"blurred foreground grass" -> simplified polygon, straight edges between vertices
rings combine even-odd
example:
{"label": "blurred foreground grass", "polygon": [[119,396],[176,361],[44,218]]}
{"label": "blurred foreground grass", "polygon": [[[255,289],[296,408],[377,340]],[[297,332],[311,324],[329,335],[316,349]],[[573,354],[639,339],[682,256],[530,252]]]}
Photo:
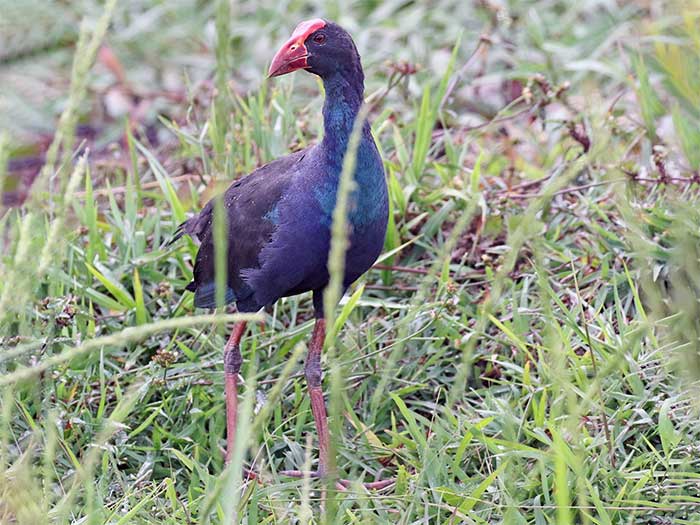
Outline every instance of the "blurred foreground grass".
{"label": "blurred foreground grass", "polygon": [[[341,9],[340,3],[155,1],[17,3],[0,0],[0,187],[27,199],[23,207],[3,209],[0,293],[0,520],[4,523],[218,523],[234,514],[240,523],[700,523],[698,391],[700,336],[699,78],[700,12],[692,3],[630,2],[358,2]],[[278,470],[303,467],[316,456],[305,435],[314,428],[300,365],[311,327],[310,297],[285,299],[265,314],[244,344],[244,431],[250,435],[244,461],[262,474],[262,483],[241,481],[241,463],[223,473],[221,448],[224,442],[222,350],[229,315],[194,316],[191,294],[184,293],[195,246],[162,247],[177,224],[229,181],[319,136],[321,98],[314,78],[301,75],[268,85],[263,79],[266,60],[299,20],[320,15],[335,19],[353,32],[364,59],[374,128],[386,162],[393,211],[382,266],[368,273],[339,307],[339,337],[327,376],[341,473],[354,480],[397,476],[396,485],[375,494],[358,487],[331,496],[321,512],[317,482],[280,479]],[[45,164],[29,193],[26,165]]]}

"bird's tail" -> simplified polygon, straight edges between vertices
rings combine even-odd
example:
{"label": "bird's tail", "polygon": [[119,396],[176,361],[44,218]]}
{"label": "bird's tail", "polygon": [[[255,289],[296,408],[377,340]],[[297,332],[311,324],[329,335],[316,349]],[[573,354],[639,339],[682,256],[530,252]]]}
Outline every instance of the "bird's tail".
{"label": "bird's tail", "polygon": [[180,239],[184,235],[187,233],[187,224],[189,221],[189,219],[178,225],[178,226],[170,239],[165,243],[165,247],[169,247]]}
{"label": "bird's tail", "polygon": [[178,225],[172,236],[164,245],[164,247],[169,247],[185,235],[188,235],[194,238],[198,238],[199,234],[199,215],[195,215]]}

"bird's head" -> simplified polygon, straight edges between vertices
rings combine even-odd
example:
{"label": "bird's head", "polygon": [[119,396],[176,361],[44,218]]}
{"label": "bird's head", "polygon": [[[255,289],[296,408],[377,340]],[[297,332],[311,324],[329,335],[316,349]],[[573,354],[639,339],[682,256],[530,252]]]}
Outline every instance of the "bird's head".
{"label": "bird's head", "polygon": [[312,19],[300,23],[290,37],[274,56],[268,73],[269,77],[273,77],[283,75],[299,69],[304,69],[321,77],[326,78],[338,72],[348,71],[354,73],[357,69],[361,73],[359,55],[352,39],[348,33],[337,24],[321,19]]}

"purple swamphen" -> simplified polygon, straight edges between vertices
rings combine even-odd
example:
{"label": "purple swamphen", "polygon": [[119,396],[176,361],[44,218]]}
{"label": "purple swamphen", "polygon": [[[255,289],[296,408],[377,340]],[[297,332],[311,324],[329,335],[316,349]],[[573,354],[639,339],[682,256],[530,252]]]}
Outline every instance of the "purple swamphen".
{"label": "purple swamphen", "polygon": [[[364,77],[359,54],[350,35],[337,24],[319,18],[300,23],[272,60],[268,76],[273,77],[301,69],[320,76],[326,90],[323,110],[324,136],[319,143],[265,165],[232,184],[222,198],[228,226],[227,284],[224,295],[226,303],[235,302],[239,312],[255,312],[281,298],[312,291],[316,319],[305,366],[305,375],[319,441],[318,476],[326,475],[329,464],[329,433],[321,383],[321,354],[325,337],[323,291],[330,279],[327,266],[331,235],[331,225],[343,160],[354,124],[363,101]],[[350,229],[343,284],[345,289],[371,267],[382,250],[388,218],[388,200],[383,165],[368,122],[364,122],[358,147],[354,178],[356,183],[348,213]],[[194,306],[207,308],[216,307],[215,260],[213,221],[215,204],[211,200],[201,212],[181,225],[173,239],[186,234],[198,238],[201,243],[194,266],[194,279],[186,288],[194,293]],[[226,462],[230,460],[235,442],[237,414],[237,384],[241,363],[240,342],[246,328],[244,321],[234,326],[224,352],[227,434]],[[295,470],[288,475],[300,475]]]}

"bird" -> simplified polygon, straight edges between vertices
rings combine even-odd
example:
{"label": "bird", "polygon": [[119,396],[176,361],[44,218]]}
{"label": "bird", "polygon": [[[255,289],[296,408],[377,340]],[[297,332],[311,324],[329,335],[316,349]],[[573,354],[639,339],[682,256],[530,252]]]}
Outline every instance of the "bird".
{"label": "bird", "polygon": [[[257,312],[285,297],[311,292],[315,319],[304,367],[304,373],[318,440],[319,457],[315,477],[329,475],[330,436],[322,388],[321,358],[326,334],[323,292],[329,282],[328,257],[331,240],[331,228],[341,172],[351,134],[364,100],[364,74],[359,53],[350,34],[338,24],[324,19],[316,18],[298,23],[290,37],[272,58],[267,77],[276,77],[303,70],[321,78],[325,94],[323,109],[323,137],[317,143],[266,164],[232,183],[221,197],[227,225],[227,241],[225,290],[216,291],[214,227],[215,198],[208,202],[199,213],[180,224],[173,237],[173,242],[185,234],[200,241],[194,264],[193,279],[185,288],[194,293],[194,306],[204,308],[217,307],[217,298],[223,297],[226,304],[235,303],[238,312]],[[383,249],[389,213],[388,195],[383,162],[372,134],[369,119],[363,119],[353,176],[355,184],[350,197],[347,218],[349,230],[342,285],[343,291],[371,268]],[[238,376],[242,363],[241,342],[246,331],[246,321],[235,323],[224,349],[224,365],[227,432],[225,462],[229,464],[236,442]],[[288,471],[288,475],[299,477],[299,471]]]}

